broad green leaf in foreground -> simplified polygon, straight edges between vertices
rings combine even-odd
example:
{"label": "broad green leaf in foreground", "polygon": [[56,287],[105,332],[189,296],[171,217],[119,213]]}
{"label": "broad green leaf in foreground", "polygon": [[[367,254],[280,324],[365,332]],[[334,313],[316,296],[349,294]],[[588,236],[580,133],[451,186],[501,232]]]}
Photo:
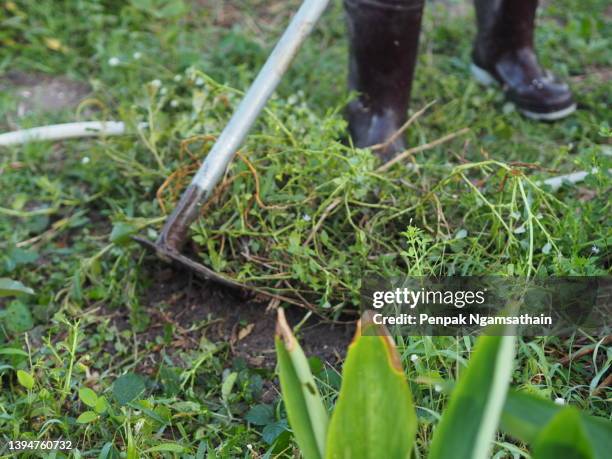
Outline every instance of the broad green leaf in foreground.
{"label": "broad green leaf in foreground", "polygon": [[279,307],[275,342],[279,368],[279,375],[283,398],[286,408],[288,417],[293,433],[305,459],[321,459],[324,455],[328,417],[309,367],[309,363],[286,321],[283,309]]}
{"label": "broad green leaf in foreground", "polygon": [[[405,459],[409,457],[417,428],[417,419],[410,390],[393,341],[382,327],[377,333],[363,334],[358,326],[357,333],[349,348],[343,371],[343,380],[338,400],[329,427],[326,458],[331,459],[349,458],[354,459]],[[376,327],[365,316],[362,328]]]}
{"label": "broad green leaf in foreground", "polygon": [[0,297],[15,296],[20,294],[24,294],[33,295],[34,291],[20,282],[9,278],[0,278]]}
{"label": "broad green leaf in foreground", "polygon": [[[501,429],[506,433],[529,444],[534,444],[543,428],[548,424],[563,407],[535,395],[517,391],[510,390],[505,403],[501,421]],[[585,434],[593,448],[595,459],[608,459],[612,450],[612,423],[606,419],[590,416],[584,413],[580,414]]]}
{"label": "broad green leaf in foreground", "polygon": [[457,385],[453,391],[447,408],[434,433],[429,458],[434,459],[462,458],[469,459],[484,459],[488,457],[499,421],[511,377],[514,357],[515,340],[513,336],[483,336],[478,339],[468,367],[460,377]]}
{"label": "broad green leaf in foreground", "polygon": [[587,437],[585,432],[580,414],[578,410],[572,407],[565,407],[556,414],[548,425],[546,425],[536,439],[532,448],[533,452],[532,459],[594,459],[593,450]]}

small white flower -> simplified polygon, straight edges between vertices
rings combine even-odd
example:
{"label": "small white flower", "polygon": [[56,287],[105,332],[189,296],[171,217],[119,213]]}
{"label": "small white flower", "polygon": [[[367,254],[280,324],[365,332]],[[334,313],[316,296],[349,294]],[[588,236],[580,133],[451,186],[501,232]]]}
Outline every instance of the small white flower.
{"label": "small white flower", "polygon": [[565,399],[561,397],[559,397],[554,400],[554,402],[555,404],[560,405],[565,405],[566,403]]}
{"label": "small white flower", "polygon": [[442,386],[438,384],[435,384],[434,387],[434,391],[438,393],[442,392]]}
{"label": "small white flower", "polygon": [[156,88],[160,88],[162,86],[162,82],[158,79],[156,79],[150,82],[151,85]]}
{"label": "small white flower", "polygon": [[135,425],[134,430],[135,434],[138,434],[144,425],[145,421],[145,419],[140,419]]}
{"label": "small white flower", "polygon": [[458,230],[455,236],[455,239],[463,239],[467,237],[468,233],[469,232],[465,229],[461,229],[459,230]]}
{"label": "small white flower", "polygon": [[600,252],[600,248],[595,245],[594,244],[591,248],[591,252],[594,254],[599,254]]}
{"label": "small white flower", "polygon": [[170,106],[174,108],[178,107],[179,105],[179,101],[174,99],[170,101]]}
{"label": "small white flower", "polygon": [[195,80],[195,84],[198,86],[202,86],[204,83],[204,79],[200,77],[199,77]]}
{"label": "small white flower", "polygon": [[166,87],[162,87],[160,91],[161,96],[162,95],[165,95],[167,93],[167,89]]}
{"label": "small white flower", "polygon": [[515,105],[512,103],[507,103],[503,105],[502,110],[503,113],[506,114],[513,113],[511,112],[515,111]]}
{"label": "small white flower", "polygon": [[412,354],[410,357],[410,359],[413,363],[418,361],[419,359],[419,358],[416,354]]}
{"label": "small white flower", "polygon": [[142,57],[142,53],[137,51],[133,53],[133,58],[137,60],[141,59]]}
{"label": "small white flower", "polygon": [[120,63],[120,59],[116,57],[112,57],[108,60],[108,64],[112,67],[118,66]]}
{"label": "small white flower", "polygon": [[90,158],[86,156],[82,158],[81,163],[84,164],[84,165],[89,163],[90,162]]}
{"label": "small white flower", "polygon": [[182,79],[182,75],[178,74],[174,76],[173,80],[176,82],[180,82]]}
{"label": "small white flower", "polygon": [[304,214],[302,217],[303,220],[307,222],[310,221],[311,221],[311,217],[307,214]]}

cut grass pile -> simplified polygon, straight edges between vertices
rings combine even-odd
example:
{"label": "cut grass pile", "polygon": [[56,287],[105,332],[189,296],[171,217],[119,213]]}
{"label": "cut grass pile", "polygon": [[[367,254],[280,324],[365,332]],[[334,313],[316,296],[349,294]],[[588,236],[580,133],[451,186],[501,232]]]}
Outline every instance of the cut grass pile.
{"label": "cut grass pile", "polygon": [[[362,278],[377,276],[391,278],[403,275],[593,275],[607,272],[602,259],[592,257],[610,242],[605,231],[610,208],[606,192],[610,187],[610,159],[601,153],[603,147],[593,146],[585,164],[598,171],[588,177],[589,197],[575,195],[580,188],[570,186],[555,195],[540,179],[556,173],[538,162],[520,161],[521,151],[514,153],[514,161],[488,151],[477,132],[448,123],[443,126],[450,131],[442,136],[428,125],[428,118],[444,117],[448,107],[432,108],[433,114],[416,112],[411,125],[421,121],[422,143],[385,165],[371,151],[355,149],[342,140],[347,130],[339,110],[329,110],[322,116],[310,108],[303,92],[273,100],[210,200],[203,206],[201,219],[193,226],[194,249],[204,264],[240,283],[329,315],[357,305]],[[179,81],[151,85],[149,126],[157,126],[156,108],[173,107],[171,134],[181,141],[179,163],[157,192],[161,209],[170,209],[215,140],[229,114],[228,107],[235,106],[240,95],[202,73],[194,72]],[[163,166],[160,154],[149,140],[150,159]],[[134,174],[136,158],[117,158]],[[176,98],[189,93],[187,102]],[[584,205],[593,211],[583,212]]]}

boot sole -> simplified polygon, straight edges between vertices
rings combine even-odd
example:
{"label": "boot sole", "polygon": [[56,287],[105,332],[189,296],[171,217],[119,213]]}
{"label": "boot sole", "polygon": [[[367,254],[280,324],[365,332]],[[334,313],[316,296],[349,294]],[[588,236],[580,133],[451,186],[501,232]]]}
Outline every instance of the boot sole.
{"label": "boot sole", "polygon": [[[575,112],[577,107],[575,103],[574,103],[569,106],[557,111],[549,112],[536,112],[520,108],[518,108],[519,112],[528,118],[539,121],[555,121],[566,117]],[[486,70],[472,63],[471,66],[471,72],[475,80],[481,84],[486,86],[499,85],[499,82]]]}

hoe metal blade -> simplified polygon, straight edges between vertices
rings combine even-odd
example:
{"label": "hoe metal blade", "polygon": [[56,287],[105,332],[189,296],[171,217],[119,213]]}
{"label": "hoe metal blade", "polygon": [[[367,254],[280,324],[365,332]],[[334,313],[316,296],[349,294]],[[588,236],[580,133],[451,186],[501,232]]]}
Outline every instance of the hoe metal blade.
{"label": "hoe metal blade", "polygon": [[153,243],[141,237],[133,238],[147,248],[155,251],[160,258],[186,268],[204,277],[232,286],[244,286],[221,275],[181,254],[190,225],[198,218],[202,204],[210,197],[215,187],[222,178],[226,170],[267,101],[277,86],[303,42],[310,33],[328,5],[329,0],[304,0],[267,60],[209,153],[190,184],[184,192],[178,204],[166,221],[157,241]]}

